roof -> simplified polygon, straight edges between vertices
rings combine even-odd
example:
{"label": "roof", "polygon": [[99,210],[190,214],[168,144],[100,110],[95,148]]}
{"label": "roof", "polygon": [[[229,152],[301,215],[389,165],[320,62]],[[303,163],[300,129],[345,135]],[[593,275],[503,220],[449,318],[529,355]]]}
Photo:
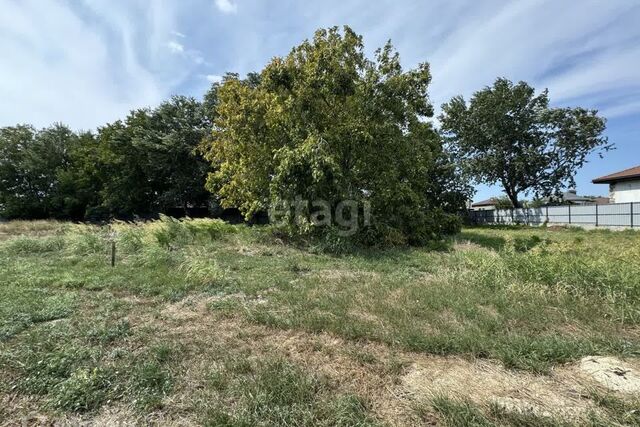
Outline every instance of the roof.
{"label": "roof", "polygon": [[579,196],[576,194],[575,190],[570,190],[568,191],[563,193],[562,198],[564,201],[569,202],[573,201],[575,202],[584,201],[589,202],[594,200],[595,199],[591,197]]}
{"label": "roof", "polygon": [[640,165],[631,168],[597,178],[591,181],[596,184],[603,183],[609,183],[633,179],[640,179]]}
{"label": "roof", "polygon": [[610,203],[610,198],[608,197],[603,196],[599,196],[595,198],[594,202],[599,205],[608,204]]}
{"label": "roof", "polygon": [[472,207],[491,206],[497,205],[498,201],[498,200],[494,198],[491,198],[489,199],[477,202],[472,204]]}

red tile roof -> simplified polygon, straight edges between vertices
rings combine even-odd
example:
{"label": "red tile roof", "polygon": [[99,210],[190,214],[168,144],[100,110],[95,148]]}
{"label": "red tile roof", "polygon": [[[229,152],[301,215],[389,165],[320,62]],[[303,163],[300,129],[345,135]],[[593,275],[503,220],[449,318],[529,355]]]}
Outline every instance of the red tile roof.
{"label": "red tile roof", "polygon": [[640,178],[640,165],[628,169],[597,178],[592,181],[594,183],[608,183],[626,180],[637,178]]}

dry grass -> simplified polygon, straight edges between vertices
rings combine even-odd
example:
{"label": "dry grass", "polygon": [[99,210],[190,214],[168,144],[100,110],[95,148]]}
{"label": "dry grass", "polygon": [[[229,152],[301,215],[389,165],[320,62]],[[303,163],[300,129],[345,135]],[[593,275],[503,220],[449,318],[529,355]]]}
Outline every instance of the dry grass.
{"label": "dry grass", "polygon": [[44,236],[56,234],[63,232],[70,225],[67,223],[48,220],[13,220],[15,221],[0,222],[0,241],[8,239],[17,236]]}
{"label": "dry grass", "polygon": [[[131,425],[252,425],[259,421],[266,425],[519,425],[631,425],[636,421],[637,389],[628,386],[637,379],[638,310],[634,288],[636,244],[631,234],[593,234],[600,243],[627,247],[623,250],[603,249],[605,259],[623,259],[625,268],[613,269],[596,256],[581,233],[553,231],[554,241],[532,239],[526,231],[473,230],[449,251],[436,252],[417,249],[355,253],[339,257],[284,245],[258,229],[231,228],[219,223],[168,222],[148,226],[120,224],[117,268],[111,269],[102,246],[102,231],[67,225],[16,225],[11,233],[30,235],[1,243],[3,276],[0,280],[0,332],[0,362],[4,362],[0,382],[0,420],[5,423]],[[574,272],[581,255],[590,275]]]}

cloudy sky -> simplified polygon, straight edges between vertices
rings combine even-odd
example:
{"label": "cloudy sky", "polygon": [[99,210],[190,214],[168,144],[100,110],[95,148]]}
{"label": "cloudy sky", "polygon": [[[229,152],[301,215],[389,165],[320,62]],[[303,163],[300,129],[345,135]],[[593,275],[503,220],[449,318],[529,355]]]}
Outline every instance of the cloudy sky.
{"label": "cloudy sky", "polygon": [[[607,135],[618,148],[603,159],[594,158],[578,175],[578,191],[584,194],[607,193],[606,187],[589,184],[592,178],[640,163],[640,3],[636,0],[521,0],[517,1],[479,0],[343,0],[315,2],[298,0],[0,0],[0,126],[26,122],[42,127],[59,120],[76,129],[91,129],[123,116],[132,108],[155,105],[175,93],[201,97],[208,86],[226,71],[245,73],[261,69],[271,57],[282,55],[320,27],[347,24],[363,36],[369,53],[391,38],[407,68],[428,60],[432,68],[431,99],[436,107],[458,93],[467,96],[491,82],[498,76],[527,81],[539,89],[548,88],[554,105],[596,108],[608,119]],[[476,200],[500,193],[496,188],[480,187]]]}

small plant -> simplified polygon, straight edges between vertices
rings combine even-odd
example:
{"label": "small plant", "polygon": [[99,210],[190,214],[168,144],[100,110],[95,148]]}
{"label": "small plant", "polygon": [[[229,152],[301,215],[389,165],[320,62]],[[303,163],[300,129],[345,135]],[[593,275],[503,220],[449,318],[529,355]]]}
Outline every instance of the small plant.
{"label": "small plant", "polygon": [[154,360],[150,360],[136,366],[133,371],[131,388],[133,394],[138,397],[136,403],[143,408],[160,407],[162,398],[168,394],[172,387],[173,383],[170,373],[164,368],[162,364]]}
{"label": "small plant", "polygon": [[51,397],[51,402],[54,407],[60,409],[77,412],[82,412],[97,409],[104,402],[112,396],[117,394],[118,390],[113,387],[114,383],[114,373],[107,369],[102,368],[86,369],[83,368],[76,371],[67,379],[57,385],[52,392]]}

